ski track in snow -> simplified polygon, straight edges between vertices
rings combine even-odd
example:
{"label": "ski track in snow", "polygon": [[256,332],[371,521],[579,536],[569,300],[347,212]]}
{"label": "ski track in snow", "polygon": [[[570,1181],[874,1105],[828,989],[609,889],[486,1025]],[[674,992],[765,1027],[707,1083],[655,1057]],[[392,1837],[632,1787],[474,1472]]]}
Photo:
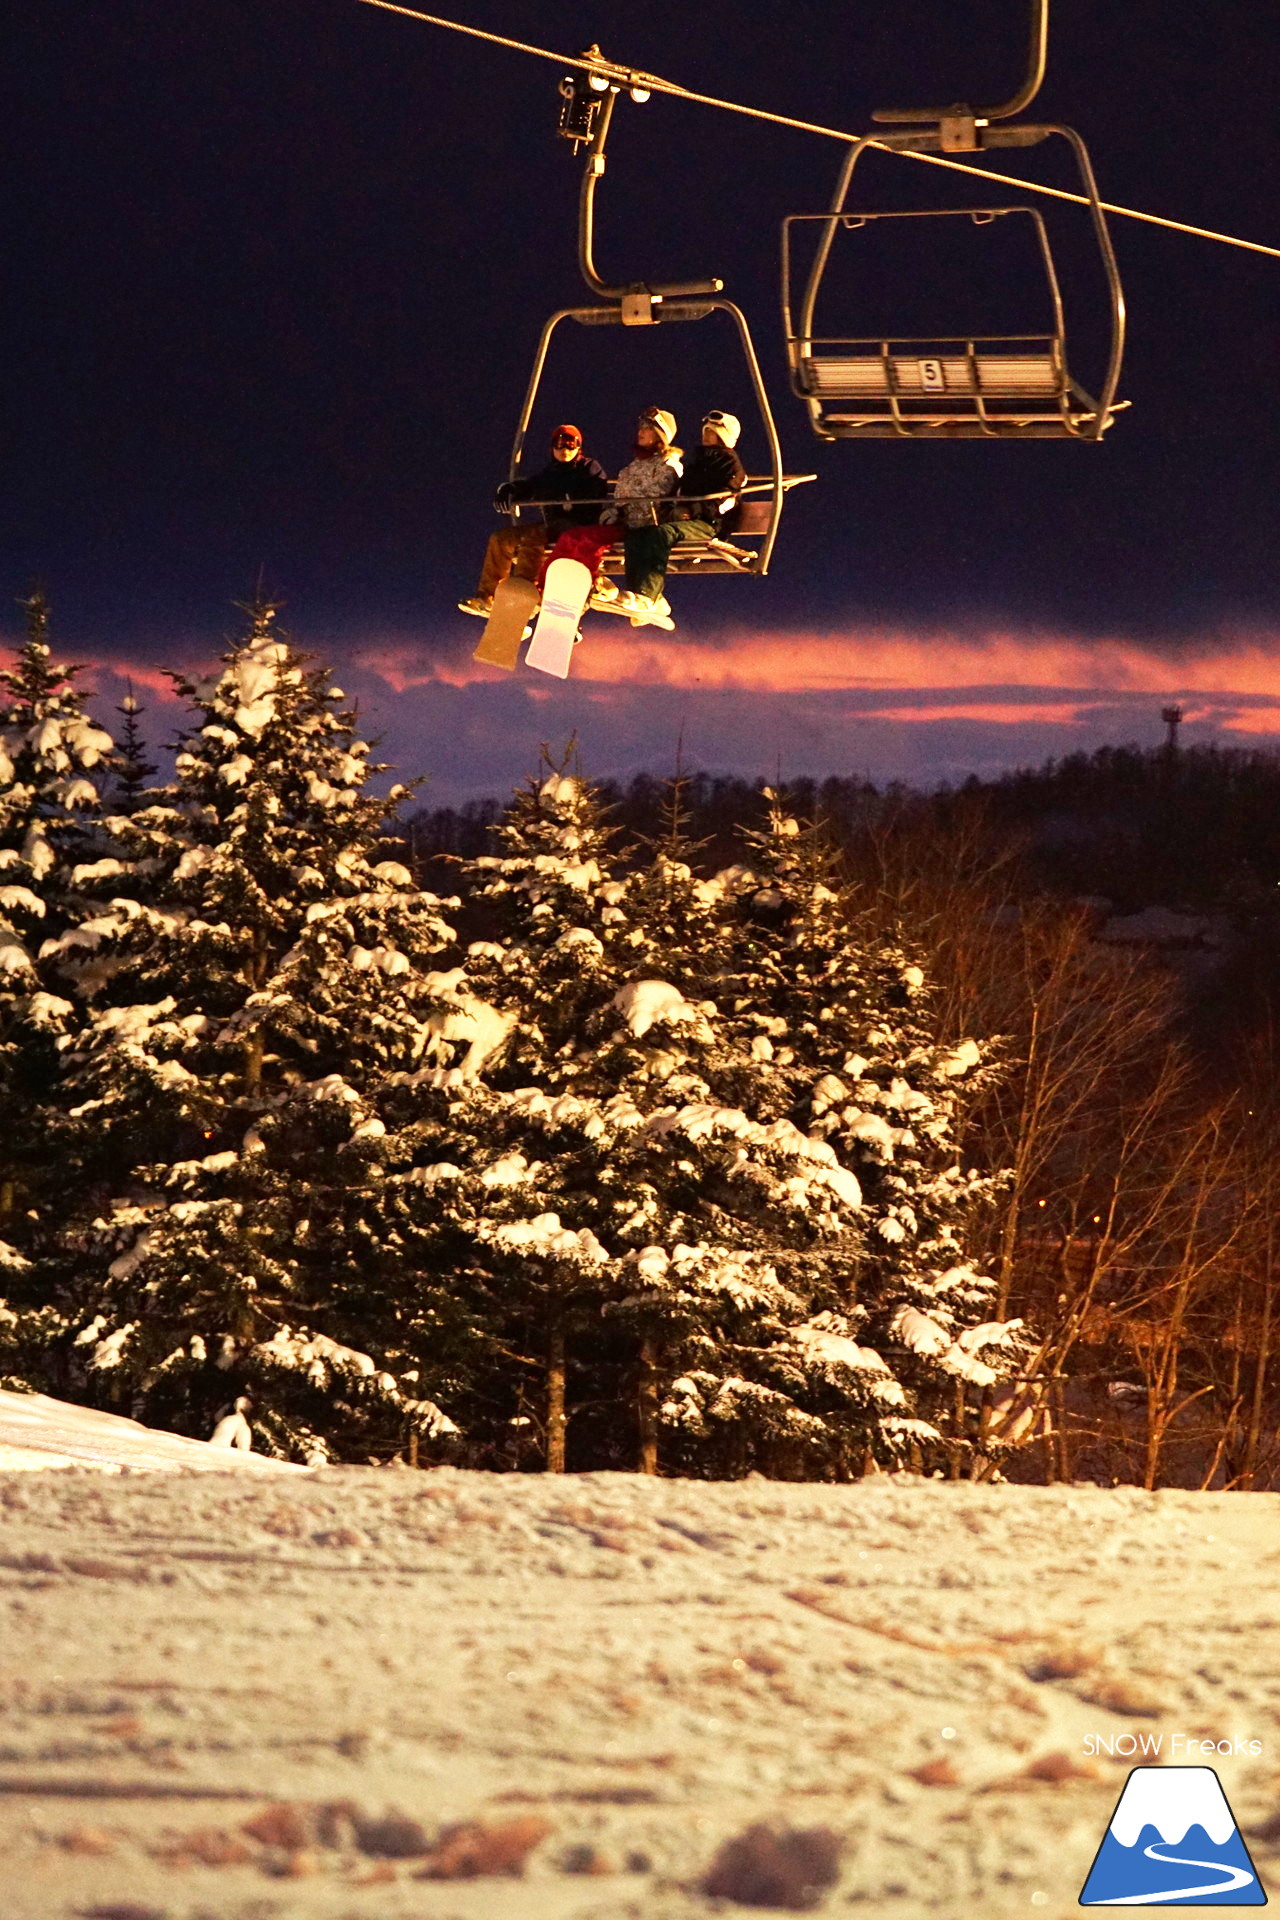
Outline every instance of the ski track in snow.
{"label": "ski track in snow", "polygon": [[[854,1486],[674,1482],[614,1474],[556,1477],[347,1469],[282,1474],[97,1472],[71,1469],[0,1474],[1,1847],[4,1920],[63,1920],[120,1902],[166,1920],[690,1920],[740,1911],[697,1890],[719,1843],[759,1818],[835,1828],[846,1840],[840,1880],[820,1909],[868,1920],[1070,1915],[1133,1759],[1084,1759],[1086,1734],[1261,1738],[1261,1759],[1211,1757],[1245,1833],[1276,1815],[1280,1760],[1280,1496],[976,1487],[883,1476]],[[236,1828],[270,1802],[340,1800],[440,1823],[540,1813],[554,1826],[521,1879],[415,1881],[415,1865],[316,1851],[286,1881],[255,1860],[225,1867],[173,1861],[174,1836]],[[1277,1845],[1251,1837],[1262,1884],[1280,1885]],[[592,1876],[563,1870],[570,1848],[595,1848],[608,1871]]]}

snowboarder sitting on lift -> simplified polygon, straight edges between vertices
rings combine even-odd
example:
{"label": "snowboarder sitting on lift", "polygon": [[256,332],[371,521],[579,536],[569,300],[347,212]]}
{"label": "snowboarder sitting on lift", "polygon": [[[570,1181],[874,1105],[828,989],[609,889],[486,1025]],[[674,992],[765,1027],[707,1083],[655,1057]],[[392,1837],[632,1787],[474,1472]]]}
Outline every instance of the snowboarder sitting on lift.
{"label": "snowboarder sitting on lift", "polygon": [[625,536],[625,591],[619,601],[624,610],[670,614],[663,588],[672,550],[678,545],[705,545],[731,531],[737,516],[736,496],[746,482],[747,474],[735,450],[741,429],[739,420],[731,414],[714,409],[704,417],[700,444],[679,483],[672,515],[653,524],[631,524]]}
{"label": "snowboarder sitting on lift", "polygon": [[551,441],[552,458],[540,472],[499,486],[494,505],[500,511],[518,503],[538,504],[543,508],[543,524],[514,525],[497,530],[490,536],[477,592],[459,604],[462,611],[488,618],[492,608],[494,590],[513,573],[517,578],[536,580],[546,550],[567,528],[596,526],[608,483],[602,466],[583,452],[581,430],[569,423],[556,428]]}
{"label": "snowboarder sitting on lift", "polygon": [[[541,585],[551,560],[565,558],[577,559],[596,573],[602,553],[617,541],[619,521],[628,529],[652,526],[678,488],[682,467],[682,450],[672,444],[678,427],[674,416],[669,410],[651,406],[638,419],[633,459],[621,470],[613,487],[613,502],[598,514],[600,525],[570,527],[559,536],[544,562],[538,578]],[[619,591],[605,576],[597,574],[593,598],[614,600]]]}

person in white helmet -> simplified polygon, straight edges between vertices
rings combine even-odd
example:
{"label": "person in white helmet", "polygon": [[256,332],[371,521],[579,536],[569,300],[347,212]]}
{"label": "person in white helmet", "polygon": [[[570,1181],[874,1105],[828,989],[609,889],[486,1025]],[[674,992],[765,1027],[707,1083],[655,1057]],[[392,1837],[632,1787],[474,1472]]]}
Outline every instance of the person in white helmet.
{"label": "person in white helmet", "polygon": [[[677,428],[675,417],[669,410],[651,406],[639,416],[632,460],[620,470],[612,490],[612,502],[598,514],[600,525],[578,526],[564,530],[547,553],[537,580],[542,586],[551,560],[573,557],[597,571],[602,553],[616,543],[620,524],[626,530],[654,526],[669,509],[682,475],[682,450],[673,444]],[[593,596],[598,599],[615,599],[618,593],[612,582],[597,572]]]}
{"label": "person in white helmet", "polygon": [[669,517],[645,524],[630,524],[625,536],[626,588],[620,604],[641,613],[670,611],[663,589],[672,550],[679,544],[704,544],[731,531],[737,513],[737,496],[748,478],[735,448],[741,430],[737,417],[716,409],[704,416],[700,445],[680,479]]}
{"label": "person in white helmet", "polygon": [[675,416],[667,409],[650,407],[639,416],[633,459],[620,472],[615,483],[613,517],[629,529],[655,525],[664,511],[662,504],[676,493],[683,470],[681,449],[674,444],[677,427]]}

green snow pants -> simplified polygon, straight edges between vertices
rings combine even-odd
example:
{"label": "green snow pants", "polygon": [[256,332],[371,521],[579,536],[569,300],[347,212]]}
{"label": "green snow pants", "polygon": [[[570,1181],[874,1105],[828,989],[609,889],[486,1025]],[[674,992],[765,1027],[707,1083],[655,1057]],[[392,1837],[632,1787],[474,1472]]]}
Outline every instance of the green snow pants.
{"label": "green snow pants", "polygon": [[672,550],[679,544],[705,544],[716,537],[715,527],[705,520],[670,520],[658,525],[628,529],[625,536],[625,585],[629,590],[654,599],[662,593]]}

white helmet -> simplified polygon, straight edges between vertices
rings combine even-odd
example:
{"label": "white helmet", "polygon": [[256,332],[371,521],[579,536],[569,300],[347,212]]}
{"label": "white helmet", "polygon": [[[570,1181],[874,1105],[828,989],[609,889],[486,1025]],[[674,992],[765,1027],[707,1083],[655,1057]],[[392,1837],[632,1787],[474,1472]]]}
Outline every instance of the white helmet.
{"label": "white helmet", "polygon": [[725,446],[734,449],[740,436],[741,424],[738,418],[730,413],[714,410],[704,416],[702,424],[713,428]]}
{"label": "white helmet", "polygon": [[669,448],[673,443],[677,430],[676,418],[672,412],[655,406],[648,408],[640,415],[639,424],[652,426],[666,447]]}

